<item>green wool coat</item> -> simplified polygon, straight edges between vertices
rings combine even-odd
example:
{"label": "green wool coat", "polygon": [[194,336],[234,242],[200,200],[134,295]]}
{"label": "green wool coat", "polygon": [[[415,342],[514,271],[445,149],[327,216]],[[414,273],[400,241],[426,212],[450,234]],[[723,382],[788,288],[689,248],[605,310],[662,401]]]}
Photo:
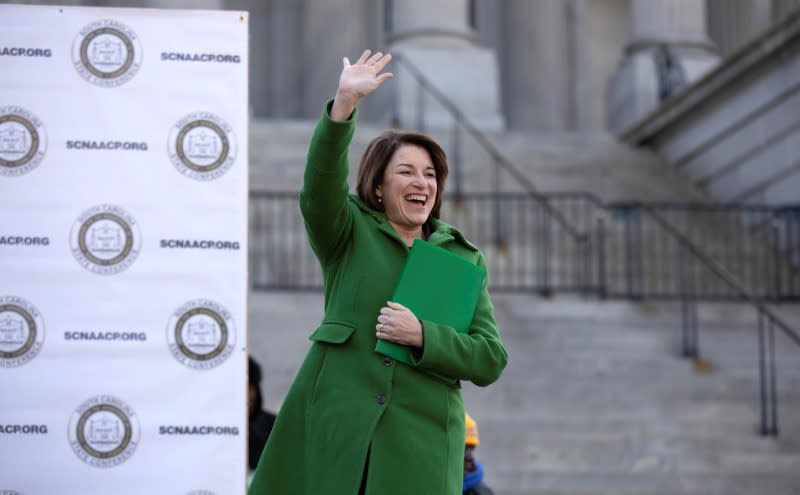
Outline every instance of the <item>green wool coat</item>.
{"label": "green wool coat", "polygon": [[[382,213],[371,209],[357,197],[348,193],[348,149],[355,127],[356,111],[346,123],[330,120],[327,107],[312,137],[300,200],[309,240],[323,270],[325,311],[322,323],[310,336],[312,344],[285,399],[249,489],[249,495],[357,495],[363,475],[367,474],[367,495],[457,495],[462,493],[465,428],[464,408],[459,382],[448,382],[375,353],[377,316],[381,307],[389,300],[409,250]],[[463,334],[432,321],[423,321],[424,347],[416,366],[485,387],[498,379],[508,359],[497,330],[492,304],[484,286],[469,333]],[[429,241],[485,268],[484,255],[455,228],[435,219]]]}

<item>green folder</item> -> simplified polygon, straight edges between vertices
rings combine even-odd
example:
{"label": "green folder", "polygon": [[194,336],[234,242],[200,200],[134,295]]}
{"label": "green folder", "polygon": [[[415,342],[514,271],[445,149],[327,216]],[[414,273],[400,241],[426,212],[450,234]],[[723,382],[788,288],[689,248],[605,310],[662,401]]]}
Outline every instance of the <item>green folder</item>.
{"label": "green folder", "polygon": [[[428,242],[418,239],[413,244],[391,300],[408,308],[421,320],[425,320],[453,327],[457,332],[468,333],[486,277],[486,271],[473,263]],[[379,339],[375,351],[416,368],[411,359],[410,347]]]}

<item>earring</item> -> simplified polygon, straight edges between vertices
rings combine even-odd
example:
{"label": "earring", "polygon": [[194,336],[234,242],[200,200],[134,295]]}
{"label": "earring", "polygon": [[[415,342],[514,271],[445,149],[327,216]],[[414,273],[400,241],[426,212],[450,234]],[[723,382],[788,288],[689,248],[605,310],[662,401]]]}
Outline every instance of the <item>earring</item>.
{"label": "earring", "polygon": [[382,198],[380,197],[378,197],[378,202],[381,203],[382,203]]}

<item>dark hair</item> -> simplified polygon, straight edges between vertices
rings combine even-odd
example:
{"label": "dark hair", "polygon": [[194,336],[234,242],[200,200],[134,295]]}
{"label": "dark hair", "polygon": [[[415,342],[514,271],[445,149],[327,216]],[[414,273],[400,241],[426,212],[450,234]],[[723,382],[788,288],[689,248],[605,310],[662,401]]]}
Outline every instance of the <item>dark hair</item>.
{"label": "dark hair", "polygon": [[255,361],[252,357],[248,356],[248,382],[255,385],[259,385],[262,379],[262,374],[260,365]]}
{"label": "dark hair", "polygon": [[411,145],[418,146],[426,150],[430,156],[436,173],[437,191],[431,214],[432,218],[439,218],[445,182],[448,172],[446,156],[440,145],[427,135],[418,132],[400,131],[389,131],[384,132],[371,141],[362,155],[358,171],[356,193],[370,208],[382,211],[383,207],[379,200],[375,189],[382,183],[386,168],[391,158],[397,149],[405,145]]}

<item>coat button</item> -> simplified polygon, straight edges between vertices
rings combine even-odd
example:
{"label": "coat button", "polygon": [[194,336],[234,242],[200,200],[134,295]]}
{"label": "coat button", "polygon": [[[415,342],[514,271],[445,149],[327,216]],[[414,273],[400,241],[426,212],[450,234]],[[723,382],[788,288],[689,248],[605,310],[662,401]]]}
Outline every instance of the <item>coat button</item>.
{"label": "coat button", "polygon": [[379,404],[384,404],[386,401],[387,400],[385,395],[383,394],[378,394],[376,398],[376,402]]}
{"label": "coat button", "polygon": [[391,366],[394,362],[394,360],[390,357],[386,356],[388,357],[384,357],[383,362],[383,364],[387,366]]}

